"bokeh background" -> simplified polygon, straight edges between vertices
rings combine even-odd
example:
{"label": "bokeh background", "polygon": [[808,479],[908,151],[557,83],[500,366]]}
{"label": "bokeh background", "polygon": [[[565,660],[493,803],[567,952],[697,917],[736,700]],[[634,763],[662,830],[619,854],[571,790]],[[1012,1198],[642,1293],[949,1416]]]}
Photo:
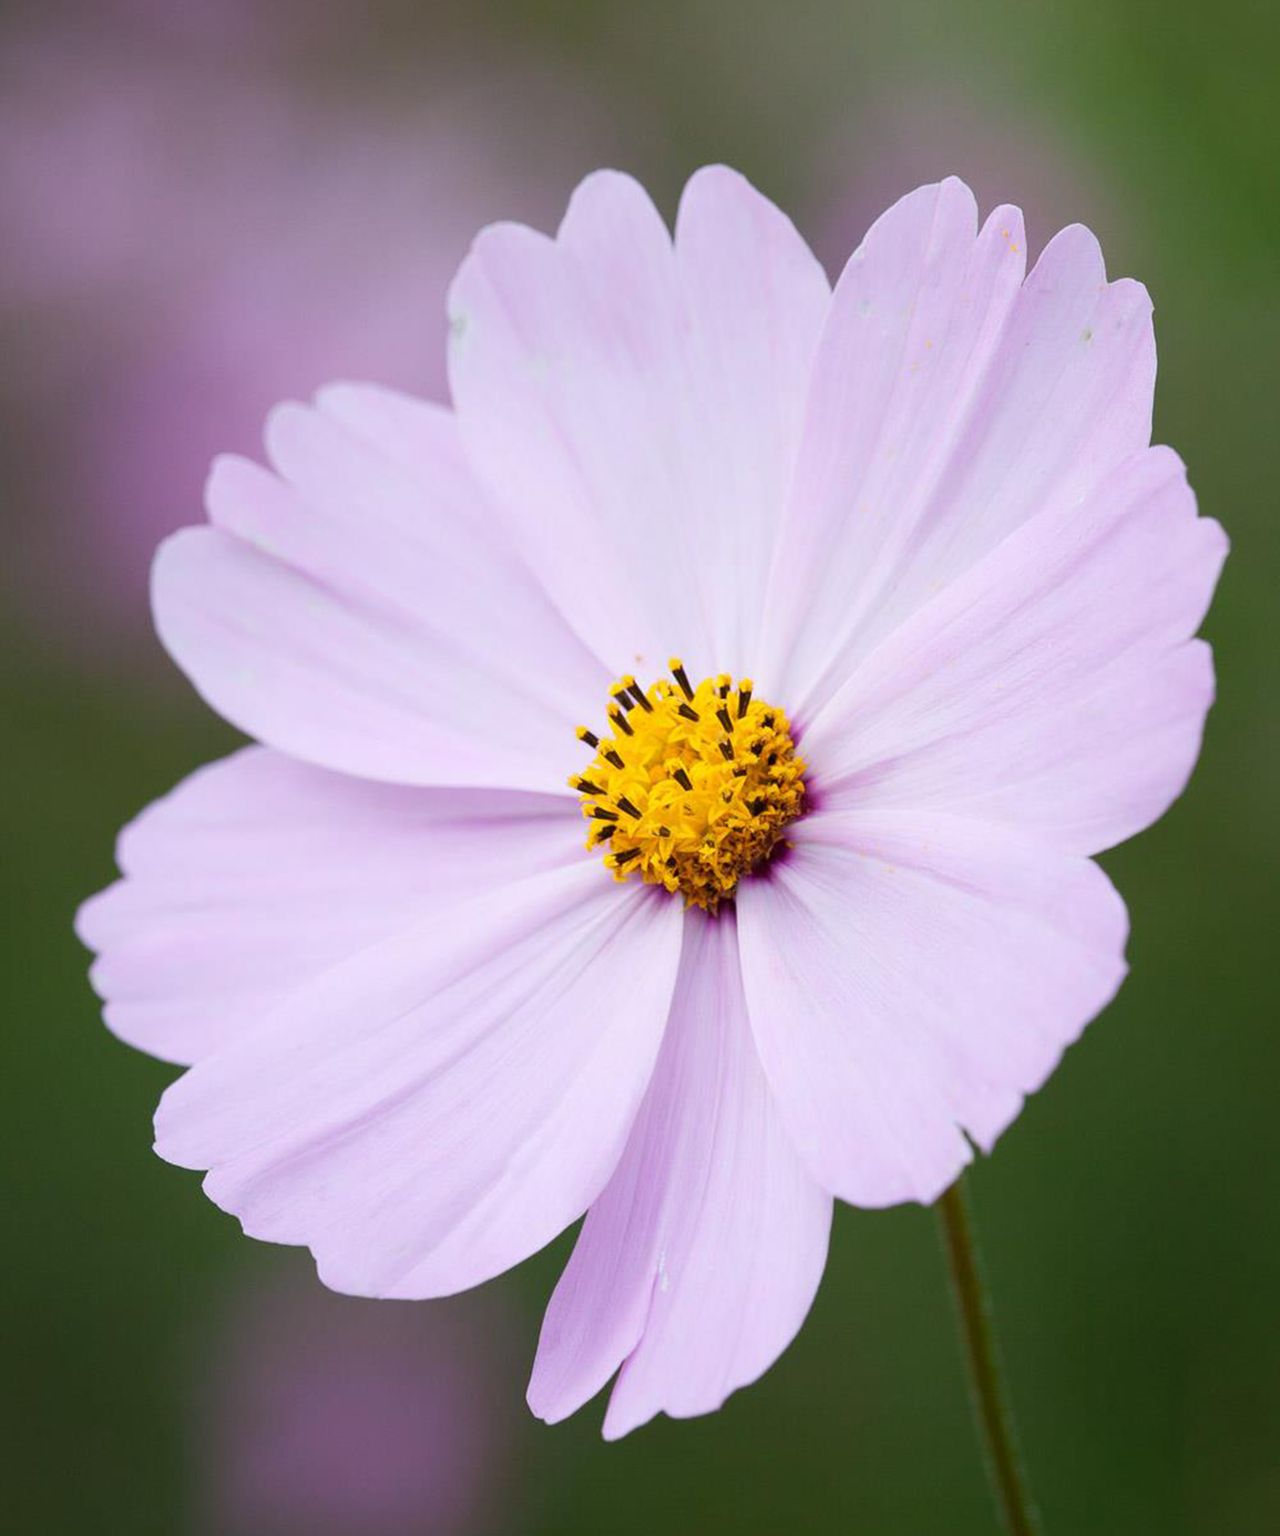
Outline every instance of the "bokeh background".
{"label": "bokeh background", "polygon": [[11,1530],[233,1536],[835,1531],[904,1536],[992,1532],[931,1212],[838,1213],[829,1269],[808,1327],[768,1378],[709,1420],[657,1423],[611,1448],[598,1439],[599,1404],[555,1430],[529,1419],[522,1398],[540,1313],[568,1241],[473,1297],[419,1305],[358,1303],[322,1291],[304,1254],[254,1244],[149,1150],[151,1108],[172,1071],[117,1044],[100,1025],[70,921],[77,900],[110,880],[115,828],[192,768],[234,745],[151,640],[145,597],[148,554],[167,530],[197,518],[205,463],[216,449],[252,450],[269,404],[346,374],[442,392],[443,290],[474,229],[500,215],[551,226],[580,173],[608,162],[640,174],[669,213],[686,173],[709,159],[733,162],[791,211],[834,271],[879,208],[916,183],[956,170],[991,204],[1021,202],[1035,248],[1072,219],[1100,233],[1113,275],[1140,275],[1154,292],[1161,359],[1156,435],[1183,453],[1204,507],[1226,524],[1235,548],[1207,631],[1219,653],[1220,697],[1192,788],[1156,830],[1105,859],[1133,911],[1132,979],[972,1181],[1027,1453],[1052,1533],[1259,1533],[1280,1529],[1280,1007],[1276,1007],[1277,677],[1277,354],[1280,350],[1280,8],[1234,0],[1204,8],[1143,0],[1064,6],[914,0],[654,3],[381,0],[51,0],[0,9],[0,469],[5,917],[3,1509]]}

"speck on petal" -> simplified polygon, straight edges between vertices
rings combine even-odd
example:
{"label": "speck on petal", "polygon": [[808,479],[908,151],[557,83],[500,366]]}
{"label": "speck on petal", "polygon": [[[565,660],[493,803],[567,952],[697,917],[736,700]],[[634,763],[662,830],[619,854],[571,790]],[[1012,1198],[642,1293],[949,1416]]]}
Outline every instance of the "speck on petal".
{"label": "speck on petal", "polygon": [[736,927],[731,908],[715,921],[694,908],[687,913],[680,973],[658,1065],[618,1169],[591,1210],[546,1315],[528,1396],[535,1413],[554,1422],[577,1410],[621,1367],[604,1424],[607,1438],[621,1436],[662,1410],[678,1418],[714,1410],[733,1391],[762,1374],[798,1331],[815,1293],[826,1257],[832,1198],[807,1174],[779,1119],[752,1042],[742,992]]}

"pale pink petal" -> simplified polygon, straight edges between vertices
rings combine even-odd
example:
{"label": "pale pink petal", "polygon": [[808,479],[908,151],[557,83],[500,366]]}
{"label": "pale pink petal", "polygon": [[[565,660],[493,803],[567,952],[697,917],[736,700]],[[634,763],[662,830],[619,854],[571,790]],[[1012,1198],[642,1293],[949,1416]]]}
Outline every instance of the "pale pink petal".
{"label": "pale pink petal", "polygon": [[735,171],[715,165],[696,172],[684,189],[676,222],[675,245],[689,319],[687,342],[699,413],[685,424],[701,433],[702,451],[692,455],[695,474],[684,535],[698,560],[699,586],[708,607],[714,642],[707,673],[724,667],[748,676],[757,668],[766,583],[800,439],[814,355],[832,297],[825,273],[788,218]]}
{"label": "pale pink petal", "polygon": [[1024,828],[1064,851],[1096,853],[1155,821],[1181,791],[1194,763],[1214,686],[1208,647],[1191,639],[1208,605],[1227,547],[1218,523],[1199,517],[1180,460],[1167,449],[1148,449],[1135,456],[1082,503],[1034,517],[918,612],[877,649],[815,720],[803,745],[823,804],[835,809],[876,805],[936,808]]}
{"label": "pale pink petal", "polygon": [[1065,1048],[1110,998],[1124,975],[1125,911],[1104,873],[1091,861],[1050,853],[1042,844],[975,822],[934,814],[869,810],[863,813],[818,813],[794,825],[794,848],[763,877],[743,881],[737,897],[744,986],[755,1039],[784,1121],[812,1173],[833,1193],[858,1205],[881,1206],[909,1199],[931,1202],[953,1181],[971,1156],[964,1132],[986,1151],[1017,1114],[1024,1096],[1043,1084]]}
{"label": "pale pink petal", "polygon": [[123,831],[116,854],[124,878],[83,905],[76,924],[82,940],[100,955],[91,972],[109,1026],[126,1041],[167,1060],[190,1064],[255,1025],[293,990],[367,946],[412,927],[450,904],[532,873],[584,858],[578,808],[559,797],[500,791],[439,790],[378,784],[311,767],[264,748],[249,748],[196,772]]}
{"label": "pale pink petal", "polygon": [[325,973],[290,996],[271,1016],[189,1070],[164,1096],[157,1115],[157,1151],[181,1166],[209,1169],[205,1191],[253,1236],[311,1247],[325,1283],[350,1293],[410,1298],[451,1293],[490,1278],[536,1251],[582,1213],[610,1178],[656,1060],[680,958],[680,906],[647,886],[619,888],[593,860],[522,880],[456,905]]}
{"label": "pale pink petal", "polygon": [[1113,467],[1149,441],[1155,361],[1150,302],[1140,284],[1107,281],[1098,242],[1076,225],[1052,239],[1023,285],[1024,239],[1018,210],[999,207],[978,231],[976,206],[966,186],[952,179],[907,196],[876,223],[840,278],[816,361],[809,413],[769,602],[770,640],[767,676],[793,714],[807,720],[884,634],[1026,519],[1052,505],[1067,505],[1094,490]]}
{"label": "pale pink petal", "polygon": [[573,752],[573,726],[607,687],[608,676],[567,627],[533,577],[505,548],[464,460],[452,417],[442,409],[369,387],[343,386],[323,393],[316,408],[281,406],[270,419],[266,445],[276,473],[234,457],[215,464],[207,494],[211,527],[184,530],[161,546],[152,580],[157,627],[167,648],[211,704],[241,729],[293,756],[368,778],[406,783],[563,791]]}
{"label": "pale pink petal", "polygon": [[627,176],[600,172],[578,187],[556,241],[516,225],[495,226],[481,234],[452,288],[451,385],[471,457],[538,573],[587,641],[621,671],[656,673],[676,651],[701,672],[748,667],[763,587],[799,433],[800,405],[829,292],[820,269],[787,220],[734,173],[715,167],[692,179],[682,204],[675,246],[646,193]]}
{"label": "pale pink petal", "polygon": [[832,1200],[805,1171],[782,1125],[766,1084],[747,1021],[732,908],[714,922],[694,908],[687,914],[681,968],[663,1047],[646,1099],[614,1177],[589,1212],[575,1250],[548,1308],[528,1397],[538,1415],[554,1422],[574,1412],[622,1366],[605,1421],[606,1437],[623,1435],[661,1410],[681,1418],[717,1409],[734,1389],[756,1380],[793,1338],[810,1306],[825,1262]]}

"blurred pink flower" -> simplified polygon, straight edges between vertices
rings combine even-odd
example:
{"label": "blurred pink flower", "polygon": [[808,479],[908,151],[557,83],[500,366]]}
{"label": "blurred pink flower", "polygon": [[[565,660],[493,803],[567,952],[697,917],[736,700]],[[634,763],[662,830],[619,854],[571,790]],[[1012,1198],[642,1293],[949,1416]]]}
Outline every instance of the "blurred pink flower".
{"label": "blurred pink flower", "polygon": [[512,1421],[505,1379],[512,1347],[510,1320],[497,1297],[489,1293],[422,1306],[376,1306],[326,1291],[312,1279],[293,1277],[236,1294],[223,1329],[201,1347],[209,1358],[202,1375],[197,1469],[198,1526],[220,1536],[462,1536],[501,1529],[515,1502],[517,1424]]}
{"label": "blurred pink flower", "polygon": [[1052,121],[1026,108],[1013,112],[993,93],[967,94],[937,81],[867,101],[812,164],[807,208],[816,252],[836,273],[874,217],[903,187],[917,185],[953,172],[971,185],[981,206],[993,206],[1003,198],[1017,203],[1024,215],[1029,256],[1034,256],[1053,232],[1086,217],[1105,245],[1115,244],[1128,230],[1101,168],[1091,162],[1082,145],[1072,145]]}
{"label": "blurred pink flower", "polygon": [[98,647],[142,613],[147,567],[156,541],[185,520],[215,451],[253,449],[267,408],[335,377],[372,378],[433,396],[444,394],[445,290],[476,228],[499,216],[550,217],[579,173],[597,159],[603,137],[588,100],[569,82],[535,67],[477,69],[443,84],[415,79],[380,88],[377,98],[330,98],[261,66],[219,67],[217,51],[139,52],[44,39],[14,50],[0,124],[0,194],[12,227],[0,263],[0,303],[20,320],[21,344],[5,379],[30,444],[16,537],[26,571],[43,578],[19,593],[44,619]]}
{"label": "blurred pink flower", "polygon": [[1156,358],[1149,297],[1137,282],[1107,280],[1097,241],[1079,225],[1057,235],[1028,276],[1021,214],[1003,205],[980,226],[972,193],[955,179],[918,189],[878,219],[834,289],[787,219],[733,172],[712,167],[688,183],[672,239],[638,183],[602,172],[579,186],[555,240],[507,223],[480,235],[451,289],[451,412],[381,388],[338,386],[270,418],[266,467],[223,458],[208,484],[209,524],[170,538],[154,568],[155,617],[164,643],[210,704],[261,743],[199,772],[124,832],[119,882],[80,913],[109,1025],[127,1041],[192,1068],[166,1092],[157,1116],[157,1151],[178,1165],[209,1170],[204,1189],[254,1236],[311,1247],[327,1284],[358,1294],[412,1298],[455,1292],[515,1265],[589,1211],[542,1330],[529,1401],[551,1421],[571,1413],[617,1374],[604,1432],[710,1410],[767,1368],[801,1325],[824,1266],[833,1195],[866,1206],[935,1199],[1006,1127],[1123,978],[1127,914],[1092,855],[1150,824],[1182,790],[1214,690],[1209,648],[1194,638],[1226,550],[1221,528],[1199,516],[1178,457],[1149,443]]}

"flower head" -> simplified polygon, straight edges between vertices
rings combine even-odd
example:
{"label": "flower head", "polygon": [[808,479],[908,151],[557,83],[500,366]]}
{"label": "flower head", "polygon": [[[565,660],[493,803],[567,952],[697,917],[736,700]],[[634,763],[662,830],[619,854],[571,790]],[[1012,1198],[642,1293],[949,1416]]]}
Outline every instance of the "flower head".
{"label": "flower head", "polygon": [[588,848],[607,846],[605,863],[621,881],[636,873],[712,913],[735,892],[739,879],[764,865],[777,847],[783,828],[801,813],[804,792],[803,769],[783,711],[754,698],[749,678],[735,687],[729,674],[704,680],[695,690],[679,658],[670,661],[674,682],[659,681],[646,691],[628,674],[612,689],[608,717],[615,733],[602,740],[584,726],[577,733],[597,754],[587,773],[570,777],[568,783],[583,796],[583,813],[589,823]]}
{"label": "flower head", "polygon": [[160,635],[208,701],[260,743],[198,773],[124,833],[121,880],[81,913],[109,1023],[123,1038],[191,1068],[163,1097],[156,1144],[258,1237],[310,1246],[327,1284],[362,1295],[424,1297],[460,1290],[515,1264],[588,1212],[543,1328],[529,1400],[549,1420],[567,1415],[618,1374],[604,1427],[619,1435],[656,1413],[702,1413],[766,1369],[799,1327],[823,1270],[833,1196],[871,1206],[935,1198],[1001,1132],[1122,979],[1126,916],[1092,854],[1155,820],[1191,772],[1213,687],[1208,649],[1194,638],[1226,547],[1218,525],[1199,518],[1179,460],[1149,445],[1155,358],[1148,299],[1137,283],[1107,281],[1095,240],[1078,226],[1053,239],[1028,277],[1018,211],[1000,207],[980,228],[972,195],[954,179],[911,193],[875,223],[833,289],[789,222],[734,173],[713,167],[687,186],[673,237],[633,180],[602,172],[580,186],[554,241],[512,224],[483,231],[451,289],[450,411],[367,386],[340,385],[270,418],[266,467],[222,459],[208,482],[209,525],[175,535],[158,555],[153,588]]}

